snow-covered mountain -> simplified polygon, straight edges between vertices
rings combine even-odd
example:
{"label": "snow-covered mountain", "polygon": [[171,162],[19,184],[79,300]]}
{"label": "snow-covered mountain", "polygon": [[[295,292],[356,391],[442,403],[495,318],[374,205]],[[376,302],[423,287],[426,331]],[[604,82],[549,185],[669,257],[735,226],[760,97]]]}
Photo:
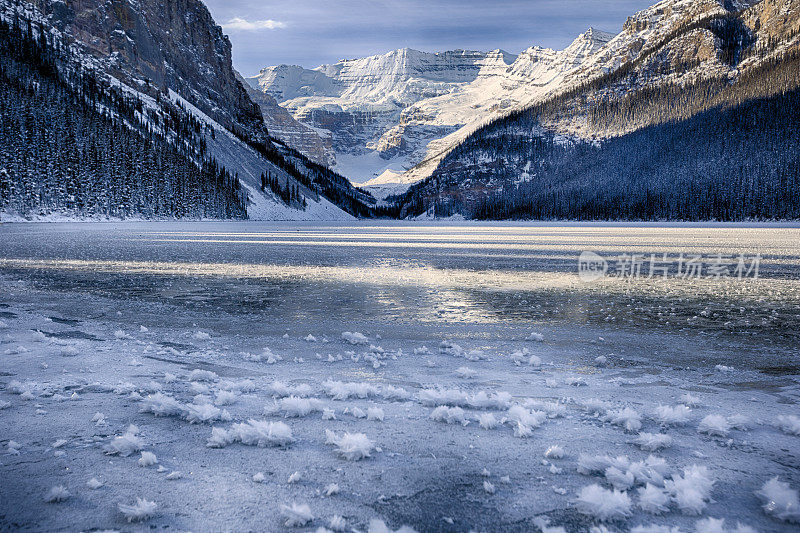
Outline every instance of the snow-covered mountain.
{"label": "snow-covered mountain", "polygon": [[[249,81],[253,87],[272,96],[299,121],[319,131],[330,132],[337,169],[353,181],[364,183],[377,193],[382,186],[385,194],[400,190],[431,175],[444,156],[482,125],[618,71],[635,69],[640,76],[627,87],[616,87],[622,96],[625,92],[668,82],[735,76],[740,65],[732,65],[721,42],[725,40],[724,29],[712,27],[732,14],[746,11],[759,0],[664,0],[630,17],[616,36],[590,28],[562,51],[534,46],[516,55],[499,50],[488,52],[458,51],[430,53],[404,49],[370,57],[342,61],[310,70],[297,66],[282,65],[265,68]],[[559,124],[564,131],[586,138],[603,137],[637,128],[633,122],[618,130],[598,130],[579,118]]]}
{"label": "snow-covered mountain", "polygon": [[[167,135],[166,140],[182,150],[189,142],[195,151],[190,157],[213,160],[238,178],[247,197],[247,215],[257,219],[326,219],[349,218],[353,215],[370,215],[374,199],[352,187],[348,181],[302,155],[284,141],[293,139],[292,130],[302,133],[309,129],[297,123],[282,109],[261,97],[259,104],[252,100],[245,85],[233,69],[231,61],[231,44],[200,0],[177,0],[164,3],[157,0],[122,0],[110,3],[100,0],[0,0],[0,10],[9,24],[32,25],[32,35],[48,35],[44,53],[54,65],[59,79],[51,80],[69,91],[81,92],[74,79],[79,76],[83,84],[90,78],[93,92],[113,103],[117,91],[128,96],[138,110],[125,116],[126,110],[97,104],[91,100],[86,113],[107,113],[145,135],[152,131]],[[267,126],[275,126],[282,136],[270,136]],[[273,187],[265,187],[262,177],[265,173]],[[272,109],[275,114],[264,117],[264,109]],[[313,145],[301,145],[304,150],[313,151]],[[35,165],[37,154],[30,158]],[[291,194],[279,193],[291,189]]]}
{"label": "snow-covered mountain", "polygon": [[437,149],[437,142],[466,127],[470,127],[519,107],[563,84],[566,76],[609,41],[613,35],[590,28],[562,51],[533,47],[516,56],[501,50],[486,52],[459,50],[431,54],[410,49],[395,50],[386,54],[344,61],[310,70],[298,66],[282,65],[267,68],[248,80],[253,87],[274,98],[300,121],[317,129],[330,132],[337,163],[335,168],[354,181],[378,185],[395,182],[410,182],[402,173]]}
{"label": "snow-covered mountain", "polygon": [[558,90],[532,100],[528,106],[491,122],[465,136],[463,131],[441,141],[441,149],[405,175],[424,178],[401,199],[403,216],[460,214],[488,218],[522,217],[545,218],[723,218],[796,217],[794,194],[798,166],[797,113],[800,85],[800,0],[766,0],[751,2],[664,0],[628,19],[622,32],[568,73]]}

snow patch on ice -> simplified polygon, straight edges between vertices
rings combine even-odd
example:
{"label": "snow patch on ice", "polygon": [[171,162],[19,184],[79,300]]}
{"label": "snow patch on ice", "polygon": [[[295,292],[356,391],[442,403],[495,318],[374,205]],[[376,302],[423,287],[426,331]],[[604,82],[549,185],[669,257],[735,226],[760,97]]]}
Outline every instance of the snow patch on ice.
{"label": "snow patch on ice", "polygon": [[357,433],[353,434],[345,432],[340,436],[329,430],[325,430],[326,444],[335,446],[339,455],[344,458],[351,461],[356,461],[370,457],[371,450],[375,449],[375,443],[362,433]]}
{"label": "snow patch on ice", "polygon": [[628,518],[631,514],[631,501],[626,492],[606,489],[597,484],[593,484],[584,487],[580,490],[576,504],[577,511],[602,521],[607,521]]}
{"label": "snow patch on ice", "polygon": [[788,483],[780,481],[777,476],[764,483],[761,489],[755,493],[762,502],[762,507],[765,513],[783,521],[796,523],[800,523],[800,498],[798,495],[798,491],[791,488]]}

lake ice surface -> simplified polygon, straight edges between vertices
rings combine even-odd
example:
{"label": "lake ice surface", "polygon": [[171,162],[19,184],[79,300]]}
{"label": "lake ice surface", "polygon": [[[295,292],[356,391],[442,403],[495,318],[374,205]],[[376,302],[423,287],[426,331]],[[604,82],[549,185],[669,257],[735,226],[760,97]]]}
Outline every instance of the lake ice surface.
{"label": "lake ice surface", "polygon": [[[418,531],[532,531],[544,524],[580,532],[600,524],[615,532],[653,523],[689,531],[713,525],[703,519],[723,519],[732,532],[739,521],[760,531],[792,530],[797,525],[766,512],[757,493],[772,477],[788,484],[789,519],[792,491],[800,490],[799,382],[800,228],[791,225],[593,224],[480,224],[179,222],[175,223],[0,224],[0,473],[0,525],[4,529],[56,530],[127,529],[130,523],[179,530],[283,530],[287,521],[309,529],[339,526],[366,532],[375,518],[396,529],[405,523]],[[633,254],[762,255],[759,279],[607,279],[587,284],[577,276],[577,257],[586,249],[610,257]],[[663,512],[654,515],[652,502],[663,498]]]}

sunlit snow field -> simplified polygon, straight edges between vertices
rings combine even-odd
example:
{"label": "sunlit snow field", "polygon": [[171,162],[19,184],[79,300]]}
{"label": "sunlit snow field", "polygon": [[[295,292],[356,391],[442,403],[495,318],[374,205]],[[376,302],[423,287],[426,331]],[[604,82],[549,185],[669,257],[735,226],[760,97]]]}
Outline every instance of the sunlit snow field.
{"label": "sunlit snow field", "polygon": [[[656,524],[686,531],[735,531],[738,523],[758,531],[789,531],[798,527],[800,475],[800,231],[797,225],[401,224],[207,223],[0,224],[0,530],[158,529],[204,531],[352,530],[378,532],[407,525],[418,531],[538,531],[542,526],[584,532],[597,525],[618,532]],[[589,283],[578,278],[578,255],[588,249],[609,258],[624,254],[762,256],[758,279],[603,279]]]}

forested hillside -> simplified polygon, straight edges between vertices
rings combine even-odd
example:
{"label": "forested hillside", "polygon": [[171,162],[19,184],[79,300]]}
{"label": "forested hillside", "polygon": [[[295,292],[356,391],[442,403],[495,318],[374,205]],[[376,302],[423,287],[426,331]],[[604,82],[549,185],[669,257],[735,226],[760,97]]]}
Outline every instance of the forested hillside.
{"label": "forested hillside", "polygon": [[[616,70],[484,126],[444,156],[433,175],[398,198],[403,216],[460,214],[478,218],[654,219],[723,220],[798,218],[798,118],[797,91],[800,86],[800,51],[798,47],[800,2],[767,0],[741,11],[709,15],[681,25],[629,63]],[[686,53],[687,39],[703,34],[714,46],[707,54],[715,68],[699,68],[694,55]]]}
{"label": "forested hillside", "polygon": [[[153,114],[138,97],[99,83],[91,70],[72,70],[66,80],[58,69],[56,63],[70,64],[70,49],[57,39],[26,21],[17,19],[10,24],[0,20],[0,190],[0,210],[25,216],[69,213],[73,215],[123,217],[189,217],[242,218],[246,216],[246,197],[240,189],[238,180],[206,156],[200,123],[178,109],[170,115]],[[149,112],[152,120],[144,121]]]}
{"label": "forested hillside", "polygon": [[[291,147],[271,139],[259,106],[251,100],[232,67],[230,42],[200,0],[181,0],[164,4],[156,0],[125,0],[109,3],[99,0],[0,0],[0,18],[8,25],[2,36],[3,100],[3,192],[1,210],[26,217],[65,215],[172,217],[244,217],[260,219],[347,219],[350,215],[375,216],[375,199],[325,167],[311,162]],[[260,175],[268,173],[281,183],[281,189],[295,191],[289,197],[260,186]]]}

